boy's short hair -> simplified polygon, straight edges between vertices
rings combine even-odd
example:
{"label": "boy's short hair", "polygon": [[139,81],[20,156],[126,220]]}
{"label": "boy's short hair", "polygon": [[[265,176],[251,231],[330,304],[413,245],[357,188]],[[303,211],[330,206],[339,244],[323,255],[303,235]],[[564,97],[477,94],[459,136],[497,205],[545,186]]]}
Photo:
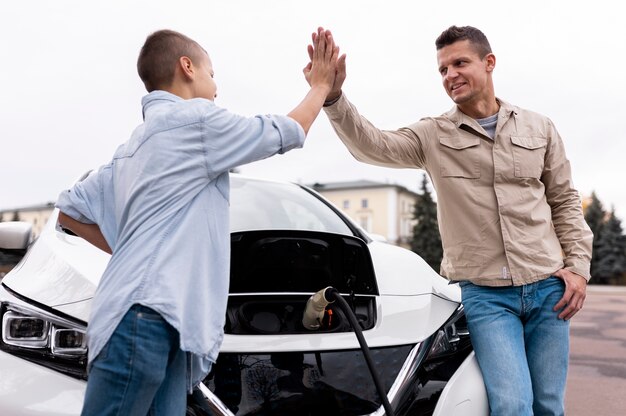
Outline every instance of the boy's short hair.
{"label": "boy's short hair", "polygon": [[449,28],[442,32],[435,42],[437,51],[458,41],[469,40],[482,60],[487,54],[492,53],[492,52],[489,42],[487,38],[482,31],[474,27],[470,26],[456,27],[458,26],[450,26]]}
{"label": "boy's short hair", "polygon": [[158,89],[162,89],[170,86],[173,81],[176,65],[180,57],[185,56],[189,57],[192,61],[197,62],[201,59],[201,53],[205,51],[197,42],[178,32],[171,30],[159,30],[149,35],[146,40],[140,52],[137,63],[137,67],[138,73],[148,92]]}

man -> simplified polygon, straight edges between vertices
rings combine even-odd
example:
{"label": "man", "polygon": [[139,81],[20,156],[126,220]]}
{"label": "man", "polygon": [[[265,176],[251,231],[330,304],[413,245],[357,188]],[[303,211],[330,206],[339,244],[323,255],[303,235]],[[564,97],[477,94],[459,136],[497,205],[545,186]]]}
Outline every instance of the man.
{"label": "man", "polygon": [[149,94],[142,99],[144,121],[116,151],[111,162],[59,196],[59,223],[112,255],[95,294],[88,328],[90,372],[82,415],[169,416],[184,415],[186,410],[186,391],[203,379],[216,359],[222,338],[228,290],[230,242],[228,209],[230,168],[301,147],[334,81],[338,51],[329,32],[318,32],[315,44],[316,54],[303,72],[312,89],[287,116],[272,115],[244,118],[215,106],[216,87],[212,62],[200,44],[177,32],[162,29],[148,36],[141,50],[137,64],[139,74]]}
{"label": "man", "polygon": [[392,131],[381,131],[360,115],[341,90],[346,75],[344,54],[338,60],[338,73],[324,109],[339,137],[358,160],[376,165],[400,168],[421,168],[428,172],[438,196],[438,215],[444,251],[440,274],[460,284],[471,337],[484,378],[492,415],[562,415],[569,349],[569,321],[583,306],[589,275],[592,235],[583,217],[579,194],[573,187],[570,168],[560,136],[548,118],[512,105],[496,97],[492,78],[497,61],[484,34],[476,28],[451,26],[436,39],[438,67],[445,91],[455,104],[453,109],[438,117],[425,118],[407,127]]}

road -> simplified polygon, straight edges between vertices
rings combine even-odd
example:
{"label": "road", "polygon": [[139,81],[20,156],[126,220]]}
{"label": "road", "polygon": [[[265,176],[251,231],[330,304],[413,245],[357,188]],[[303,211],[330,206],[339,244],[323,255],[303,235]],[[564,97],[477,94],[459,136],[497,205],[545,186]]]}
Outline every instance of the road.
{"label": "road", "polygon": [[607,287],[590,285],[584,307],[571,321],[571,341],[570,366],[566,394],[566,416],[626,416],[626,287]]}

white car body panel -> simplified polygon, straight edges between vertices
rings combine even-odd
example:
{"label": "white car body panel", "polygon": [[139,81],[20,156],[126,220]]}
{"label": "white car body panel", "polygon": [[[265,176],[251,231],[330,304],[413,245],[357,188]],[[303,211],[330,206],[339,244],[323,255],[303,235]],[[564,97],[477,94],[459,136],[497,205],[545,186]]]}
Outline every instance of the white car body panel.
{"label": "white car body panel", "polygon": [[[422,341],[436,331],[457,308],[458,304],[429,295],[419,296],[383,296],[377,297],[377,314],[380,318],[373,329],[362,332],[369,347],[375,347],[412,344]],[[242,353],[254,351],[256,353],[288,351],[336,350],[360,348],[354,333],[318,334],[313,331],[309,334],[295,335],[225,335],[221,350],[225,352],[238,352]]]}
{"label": "white car body panel", "polygon": [[[2,280],[9,288],[25,297],[68,314],[63,308],[64,305],[70,305],[92,298],[109,258],[108,254],[94,247],[81,238],[69,235],[54,229],[57,215],[56,210],[40,236],[27,253],[23,261]],[[71,315],[87,323],[89,315],[89,302],[84,302],[80,306],[72,308]]]}
{"label": "white car body panel", "polygon": [[394,245],[372,240],[368,245],[377,278],[380,295],[415,295],[431,293],[458,303],[461,301],[461,292],[458,284],[451,284],[434,271],[422,258],[413,252]]}
{"label": "white car body panel", "polygon": [[448,382],[441,395],[437,405],[432,416],[456,416],[479,415],[489,415],[489,409],[486,391],[478,363],[473,350]]}
{"label": "white car body panel", "polygon": [[0,415],[5,416],[75,416],[80,414],[86,385],[85,381],[81,381],[6,353],[0,351]]}

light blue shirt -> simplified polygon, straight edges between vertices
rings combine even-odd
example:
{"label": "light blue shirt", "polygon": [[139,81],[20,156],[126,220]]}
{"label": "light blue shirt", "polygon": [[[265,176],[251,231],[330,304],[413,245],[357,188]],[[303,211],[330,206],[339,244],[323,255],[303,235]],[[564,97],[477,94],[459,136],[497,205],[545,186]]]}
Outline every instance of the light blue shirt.
{"label": "light blue shirt", "polygon": [[111,162],[61,194],[56,205],[64,213],[81,222],[98,224],[113,253],[95,294],[88,328],[89,363],[97,356],[125,314],[133,304],[141,304],[157,311],[179,332],[181,349],[190,353],[191,363],[189,377],[190,387],[203,379],[216,359],[222,339],[228,293],[230,257],[229,204],[229,170],[237,166],[303,146],[305,133],[298,123],[286,116],[259,116],[248,118],[235,115],[205,99],[186,100],[164,91],[155,91],[142,98],[144,122],[134,131],[129,141],[118,147]]}

